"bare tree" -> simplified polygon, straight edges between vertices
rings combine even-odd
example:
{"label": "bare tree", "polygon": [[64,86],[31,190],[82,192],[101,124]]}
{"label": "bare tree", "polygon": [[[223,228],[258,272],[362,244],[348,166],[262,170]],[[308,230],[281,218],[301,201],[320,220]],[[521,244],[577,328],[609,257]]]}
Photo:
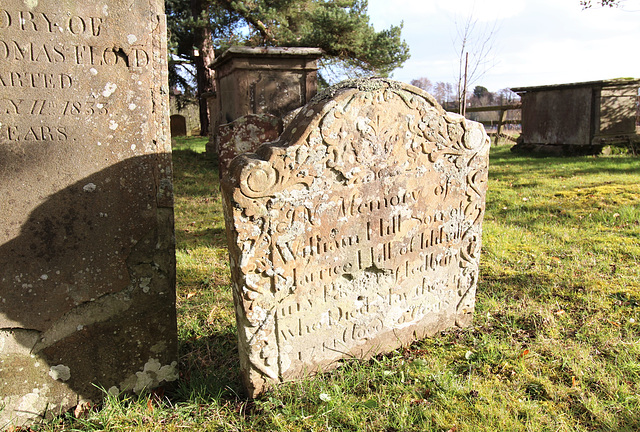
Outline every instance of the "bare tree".
{"label": "bare tree", "polygon": [[422,77],[420,78],[414,79],[410,81],[410,84],[421,89],[425,91],[430,92],[433,87],[433,85],[431,81],[426,77]]}
{"label": "bare tree", "polygon": [[505,88],[503,89],[502,89],[497,92],[498,100],[498,104],[501,105],[506,105],[511,104],[519,100],[519,96],[509,88]]}
{"label": "bare tree", "polygon": [[[621,2],[621,0],[601,0],[594,2],[597,4],[595,5],[599,5],[602,7],[619,7]],[[585,9],[591,8],[593,5],[591,0],[581,0],[580,5]]]}
{"label": "bare tree", "polygon": [[459,112],[464,114],[464,107],[466,103],[467,89],[475,84],[491,67],[495,66],[496,62],[494,53],[495,49],[495,40],[497,33],[497,20],[492,23],[483,24],[473,17],[473,8],[468,16],[461,21],[456,19],[456,23],[457,35],[454,43],[457,48],[459,62],[459,66],[457,84],[457,95]]}
{"label": "bare tree", "polygon": [[451,102],[454,96],[453,91],[453,85],[450,83],[440,82],[436,82],[434,89],[434,96],[439,103],[444,106]]}

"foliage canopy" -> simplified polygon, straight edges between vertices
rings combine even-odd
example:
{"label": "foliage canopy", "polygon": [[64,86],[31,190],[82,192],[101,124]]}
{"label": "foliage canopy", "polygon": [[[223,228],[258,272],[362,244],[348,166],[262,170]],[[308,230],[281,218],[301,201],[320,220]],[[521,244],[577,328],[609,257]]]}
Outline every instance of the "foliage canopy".
{"label": "foliage canopy", "polygon": [[[233,45],[260,46],[305,46],[322,48],[326,54],[322,78],[326,83],[332,81],[332,75],[339,71],[351,76],[374,75],[388,76],[392,70],[402,65],[409,57],[409,47],[401,38],[402,24],[377,32],[368,20],[367,0],[165,0],[170,36],[170,49],[174,59],[170,74],[171,84],[186,88],[190,87],[188,82],[176,72],[176,66],[195,63],[194,48],[205,58],[210,50],[218,54]],[[212,53],[208,56],[213,59]]]}

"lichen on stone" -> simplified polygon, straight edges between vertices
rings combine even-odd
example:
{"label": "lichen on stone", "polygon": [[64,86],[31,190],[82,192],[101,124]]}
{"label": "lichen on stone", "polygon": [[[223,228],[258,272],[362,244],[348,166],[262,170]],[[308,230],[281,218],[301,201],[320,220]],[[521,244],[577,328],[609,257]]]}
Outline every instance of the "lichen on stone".
{"label": "lichen on stone", "polygon": [[341,90],[350,88],[359,90],[360,91],[371,92],[379,90],[383,88],[389,88],[393,90],[401,90],[401,83],[386,78],[378,77],[373,77],[371,78],[362,78],[348,79],[332,86],[319,93],[311,99],[310,104],[312,105],[322,101],[335,97]]}

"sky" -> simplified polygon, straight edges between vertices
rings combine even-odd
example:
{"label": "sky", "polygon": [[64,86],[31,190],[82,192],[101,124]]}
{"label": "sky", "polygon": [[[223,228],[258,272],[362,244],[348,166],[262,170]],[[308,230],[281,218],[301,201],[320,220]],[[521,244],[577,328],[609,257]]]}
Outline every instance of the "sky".
{"label": "sky", "polygon": [[[460,45],[458,36],[471,15],[474,25],[471,37],[479,42],[488,38],[481,36],[494,31],[490,38],[492,50],[486,58],[488,69],[482,73],[478,72],[470,86],[481,85],[492,91],[513,87],[568,83],[627,77],[640,78],[640,0],[623,0],[622,8],[606,8],[596,7],[583,11],[579,0],[368,0],[370,21],[378,31],[403,22],[403,39],[409,44],[411,57],[402,68],[394,70],[392,78],[406,82],[425,76],[434,84],[439,81],[457,83]],[[472,59],[474,50],[470,50],[470,64]]]}

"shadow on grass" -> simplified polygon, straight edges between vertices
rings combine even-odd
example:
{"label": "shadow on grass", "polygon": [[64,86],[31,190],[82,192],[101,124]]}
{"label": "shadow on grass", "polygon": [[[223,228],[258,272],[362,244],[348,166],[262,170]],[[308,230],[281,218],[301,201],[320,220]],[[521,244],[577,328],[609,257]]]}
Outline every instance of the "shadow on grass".
{"label": "shadow on grass", "polygon": [[190,230],[188,234],[191,237],[197,239],[202,238],[206,240],[207,244],[215,248],[227,248],[226,233],[225,229],[217,227],[211,228],[206,228],[198,230]]}
{"label": "shadow on grass", "polygon": [[217,184],[219,176],[218,171],[218,160],[216,156],[211,156],[189,149],[182,149],[172,151],[172,156],[174,167],[174,175],[177,181],[184,178],[199,178],[212,176]]}
{"label": "shadow on grass", "polygon": [[535,270],[527,271],[521,271],[509,274],[503,273],[498,274],[490,269],[481,268],[480,277],[478,283],[478,300],[481,305],[484,296],[508,302],[518,301],[526,297],[534,299],[542,302],[547,301],[552,294],[557,283],[557,281],[545,274],[541,274]]}
{"label": "shadow on grass", "polygon": [[[180,365],[180,379],[168,393],[172,402],[201,405],[216,404],[220,407],[230,401],[247,401],[242,384],[235,323],[226,312],[233,313],[233,304],[228,287],[229,280],[211,279],[211,273],[221,273],[214,267],[220,264],[216,262],[197,278],[179,281],[182,291],[199,293],[196,297],[186,300],[185,308],[179,314],[179,325],[185,326],[185,320],[195,320],[197,328],[184,332],[179,341]],[[176,223],[180,217],[190,222],[183,225],[183,231],[179,237],[177,247],[189,248],[195,244],[212,249],[216,255],[227,247],[225,229],[210,219],[212,212],[221,212],[220,202],[210,198],[219,196],[218,159],[196,150],[201,144],[199,140],[185,141],[184,147],[173,151],[176,197],[188,203],[183,213],[176,212]],[[209,206],[208,211],[202,212],[203,216],[195,210],[200,206]],[[213,310],[226,311],[220,316],[211,314]],[[196,270],[184,270],[189,274]]]}
{"label": "shadow on grass", "polygon": [[180,341],[180,379],[172,392],[172,399],[176,402],[189,402],[198,404],[211,402],[215,400],[228,400],[247,399],[243,389],[240,371],[240,364],[237,346],[237,335],[234,327],[228,327],[221,330],[212,332],[206,336],[196,337]]}

